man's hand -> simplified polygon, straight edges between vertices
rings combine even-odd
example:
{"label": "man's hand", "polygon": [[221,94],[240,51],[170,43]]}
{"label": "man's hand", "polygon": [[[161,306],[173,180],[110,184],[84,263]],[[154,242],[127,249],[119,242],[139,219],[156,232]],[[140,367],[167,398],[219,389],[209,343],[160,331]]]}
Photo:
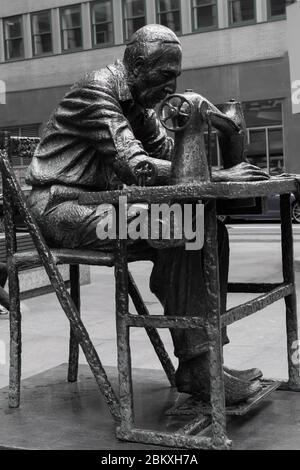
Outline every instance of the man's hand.
{"label": "man's hand", "polygon": [[213,172],[212,177],[213,182],[237,182],[258,181],[271,179],[269,175],[258,167],[257,167],[246,162],[243,162],[233,167],[225,170],[218,170]]}
{"label": "man's hand", "polygon": [[298,180],[299,180],[300,176],[299,174],[285,173],[283,173],[279,175],[276,175],[276,178],[294,178]]}

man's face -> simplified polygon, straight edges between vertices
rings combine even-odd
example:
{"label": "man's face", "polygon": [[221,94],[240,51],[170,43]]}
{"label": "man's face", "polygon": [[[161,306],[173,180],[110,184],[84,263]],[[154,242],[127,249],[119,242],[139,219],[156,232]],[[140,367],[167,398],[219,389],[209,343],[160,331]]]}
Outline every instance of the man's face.
{"label": "man's face", "polygon": [[157,104],[165,99],[167,95],[174,93],[176,91],[177,79],[181,72],[181,64],[182,58],[181,47],[174,45],[163,45],[161,49],[157,52],[157,60],[152,60],[150,64],[145,63],[139,66],[135,78],[133,91],[134,97],[141,105],[147,108],[154,108]]}

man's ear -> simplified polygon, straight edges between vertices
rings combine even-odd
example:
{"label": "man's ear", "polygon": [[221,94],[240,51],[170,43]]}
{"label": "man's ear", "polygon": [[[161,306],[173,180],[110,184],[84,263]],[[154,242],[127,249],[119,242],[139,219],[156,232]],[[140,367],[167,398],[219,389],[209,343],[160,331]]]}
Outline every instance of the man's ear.
{"label": "man's ear", "polygon": [[142,73],[143,72],[144,72],[146,64],[145,63],[145,58],[144,58],[140,56],[135,60],[133,68],[133,75],[136,77]]}

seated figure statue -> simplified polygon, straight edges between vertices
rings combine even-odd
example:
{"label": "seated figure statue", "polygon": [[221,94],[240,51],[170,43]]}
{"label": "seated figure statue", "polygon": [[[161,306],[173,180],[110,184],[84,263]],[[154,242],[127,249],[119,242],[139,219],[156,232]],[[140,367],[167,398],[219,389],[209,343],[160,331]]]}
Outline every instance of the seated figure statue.
{"label": "seated figure statue", "polygon": [[[159,120],[154,109],[167,95],[176,92],[176,78],[181,74],[182,49],[177,36],[168,28],[158,25],[148,25],[136,32],[127,45],[123,60],[88,74],[72,87],[55,109],[43,131],[41,140],[28,171],[27,182],[33,187],[28,202],[49,246],[77,249],[112,250],[114,242],[97,238],[97,226],[104,216],[98,208],[78,205],[78,195],[86,191],[99,191],[116,189],[122,184],[132,185],[137,183],[134,169],[138,163],[145,160],[158,162],[165,167],[165,175],[170,170],[174,144]],[[149,287],[163,305],[165,315],[206,315],[204,276],[202,266],[202,250],[187,252],[183,246],[167,247],[157,250]],[[201,330],[171,330],[175,351],[179,364],[176,373],[176,382],[178,391],[198,395],[204,400],[209,401],[208,344],[205,332]],[[257,369],[242,371],[231,370],[224,367],[226,403],[232,404],[247,400],[261,389],[259,379],[262,373]],[[244,162],[229,168],[225,161],[223,170],[213,171],[213,181],[249,181],[269,178],[260,169]],[[226,312],[226,304],[229,258],[229,245],[226,227],[220,222],[218,226],[218,244],[220,264],[220,288],[222,313]],[[129,244],[129,249],[139,249],[141,241]],[[229,343],[225,329],[223,335],[223,344]],[[130,217],[135,217],[133,206]]]}

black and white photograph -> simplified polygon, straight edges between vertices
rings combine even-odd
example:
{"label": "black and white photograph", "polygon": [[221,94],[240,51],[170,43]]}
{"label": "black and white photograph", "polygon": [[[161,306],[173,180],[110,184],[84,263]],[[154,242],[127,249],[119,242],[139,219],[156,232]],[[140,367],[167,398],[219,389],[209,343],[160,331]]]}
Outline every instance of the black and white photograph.
{"label": "black and white photograph", "polygon": [[27,451],[72,451],[71,457],[86,450],[98,465],[136,468],[140,465],[201,465],[203,451],[279,451],[300,450],[300,339],[299,335],[300,265],[300,0],[0,0],[0,448],[20,456]]}

